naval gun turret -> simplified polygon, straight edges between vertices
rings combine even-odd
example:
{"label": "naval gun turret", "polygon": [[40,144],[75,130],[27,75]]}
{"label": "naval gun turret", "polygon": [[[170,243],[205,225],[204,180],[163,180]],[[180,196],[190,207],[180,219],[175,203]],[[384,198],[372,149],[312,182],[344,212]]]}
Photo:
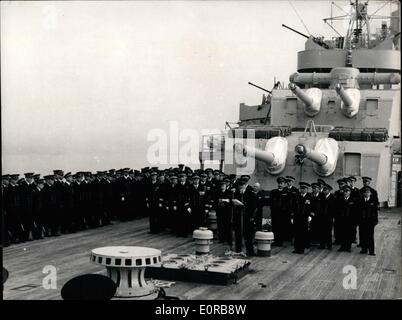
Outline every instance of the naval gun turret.
{"label": "naval gun turret", "polygon": [[292,83],[289,84],[289,88],[304,104],[304,111],[308,116],[312,117],[316,115],[320,110],[321,105],[322,93],[320,89],[316,88],[310,88],[305,91],[305,92],[300,89],[296,84]]}
{"label": "naval gun turret", "polygon": [[332,175],[335,171],[339,154],[339,148],[336,140],[329,138],[322,138],[317,141],[314,150],[308,147],[304,144],[298,144],[295,148],[295,152],[299,155],[308,159],[312,161],[314,170],[318,175],[326,177]]}
{"label": "naval gun turret", "polygon": [[[363,6],[353,5],[350,14],[345,16],[349,21],[346,35],[330,40],[303,34],[289,27],[284,26],[306,38],[305,49],[297,52],[297,69],[289,78],[289,85],[274,86],[271,90],[249,83],[269,94],[259,106],[240,105],[239,120],[236,127],[229,126],[223,135],[225,139],[225,152],[208,150],[200,153],[200,160],[220,160],[225,173],[248,174],[252,177],[250,183],[258,182],[263,190],[269,191],[276,188],[276,174],[293,176],[299,181],[315,182],[319,177],[325,177],[325,181],[335,187],[337,179],[348,176],[362,177],[369,175],[372,179],[371,186],[377,190],[380,202],[392,206],[396,201],[397,180],[400,175],[400,120],[401,116],[400,97],[400,6],[398,2],[387,23],[381,22],[381,29],[376,28],[377,19],[371,19],[367,12],[368,2]],[[359,180],[356,185],[362,186]]]}
{"label": "naval gun turret", "polygon": [[281,173],[285,169],[286,159],[288,151],[288,143],[286,139],[282,137],[273,137],[266,142],[265,149],[263,150],[238,143],[234,144],[235,154],[238,156],[236,160],[239,165],[245,166],[248,157],[261,161],[265,163],[267,172],[274,175]]}

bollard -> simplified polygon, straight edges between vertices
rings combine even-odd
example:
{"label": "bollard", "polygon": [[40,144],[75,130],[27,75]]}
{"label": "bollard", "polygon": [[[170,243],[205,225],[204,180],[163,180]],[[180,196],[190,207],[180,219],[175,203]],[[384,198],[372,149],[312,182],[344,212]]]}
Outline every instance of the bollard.
{"label": "bollard", "polygon": [[193,239],[195,240],[196,244],[196,254],[199,255],[205,254],[209,254],[210,248],[210,244],[212,244],[213,235],[212,231],[207,229],[207,228],[202,227],[193,231]]}
{"label": "bollard", "polygon": [[257,255],[260,256],[271,256],[271,243],[272,243],[274,239],[274,235],[272,232],[262,231],[257,231],[255,235],[255,239],[257,242]]}

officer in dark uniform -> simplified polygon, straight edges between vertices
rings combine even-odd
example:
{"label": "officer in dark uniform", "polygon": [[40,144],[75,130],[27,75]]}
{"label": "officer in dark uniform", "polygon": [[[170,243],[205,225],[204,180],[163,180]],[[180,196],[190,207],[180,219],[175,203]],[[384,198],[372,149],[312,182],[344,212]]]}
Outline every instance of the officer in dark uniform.
{"label": "officer in dark uniform", "polygon": [[317,179],[317,182],[319,186],[320,191],[319,189],[320,194],[321,193],[323,192],[324,186],[325,186],[327,185],[325,181],[321,179]]}
{"label": "officer in dark uniform", "polygon": [[78,230],[79,221],[78,210],[75,209],[75,199],[73,181],[74,183],[74,178],[71,172],[69,172],[64,175],[63,194],[64,198],[63,203],[64,201],[64,217],[63,222],[64,228],[66,232],[73,233]]}
{"label": "officer in dark uniform", "polygon": [[155,170],[150,173],[150,180],[147,185],[146,190],[146,203],[149,219],[150,233],[158,233],[160,230],[160,218],[158,214],[159,205],[158,188],[159,190],[158,179],[158,174]]}
{"label": "officer in dark uniform", "polygon": [[255,225],[256,231],[260,231],[262,230],[263,210],[265,206],[269,205],[269,197],[265,191],[261,189],[260,183],[256,182],[253,187],[256,194],[257,200],[257,209],[256,214]]}
{"label": "officer in dark uniform", "polygon": [[164,171],[159,171],[158,176],[158,181],[157,179],[158,187],[157,195],[158,199],[158,209],[157,207],[159,222],[159,227],[160,231],[163,231],[167,227],[168,221],[167,222],[168,217],[168,213],[166,209],[167,203],[168,203],[167,199],[168,195],[169,182],[167,181],[166,180]]}
{"label": "officer in dark uniform", "polygon": [[[360,194],[360,190],[354,185],[357,180],[354,176],[350,176],[346,178],[347,185],[351,188],[351,196],[355,201],[355,203],[358,203],[361,196]],[[353,235],[353,239],[352,243],[357,243],[357,239],[358,225],[356,220],[355,223]]]}
{"label": "officer in dark uniform", "polygon": [[30,238],[30,233],[33,233],[33,229],[37,227],[34,226],[33,213],[33,195],[35,184],[34,186],[34,181],[33,177],[34,173],[25,173],[25,178],[19,184],[19,190],[21,198],[22,208],[21,215],[22,219],[22,223],[24,226],[25,232],[24,230],[23,241],[29,241],[34,240]]}
{"label": "officer in dark uniform", "polygon": [[356,199],[351,196],[351,187],[346,184],[343,188],[343,197],[338,198],[336,207],[337,209],[337,218],[339,225],[339,231],[340,243],[341,247],[337,251],[342,251],[351,252],[351,247],[355,230],[357,209]]}
{"label": "officer in dark uniform", "polygon": [[379,206],[378,194],[376,190],[370,186],[372,179],[369,177],[366,176],[362,177],[363,186],[359,191],[360,195],[363,196],[364,191],[367,186],[370,189],[371,193],[371,197],[376,201],[377,205],[378,208]]}
{"label": "officer in dark uniform", "polygon": [[378,223],[378,199],[373,195],[372,195],[370,187],[366,186],[368,187],[364,187],[363,196],[360,200],[359,211],[359,226],[360,236],[361,252],[359,253],[366,254],[368,249],[369,254],[375,256],[374,231],[375,227]]}
{"label": "officer in dark uniform", "polygon": [[54,181],[53,188],[56,194],[57,200],[57,207],[54,212],[53,214],[54,216],[55,222],[61,230],[61,233],[67,233],[67,227],[65,224],[68,219],[66,219],[66,216],[64,200],[64,181],[63,179],[64,175],[64,171],[62,170],[53,170],[54,175]]}
{"label": "officer in dark uniform", "polygon": [[19,174],[10,174],[10,181],[8,186],[5,190],[5,208],[8,215],[8,227],[11,234],[10,239],[11,243],[25,242],[25,234],[26,236],[25,228],[22,222],[21,211],[22,213],[22,203],[21,196],[19,190],[18,182]]}
{"label": "officer in dark uniform", "polygon": [[215,195],[215,207],[217,219],[218,236],[219,242],[228,244],[231,249],[232,246],[232,206],[231,201],[233,198],[233,194],[229,188],[230,182],[224,181],[220,181],[220,188]]}
{"label": "officer in dark uniform", "polygon": [[191,230],[192,213],[190,205],[189,185],[187,181],[187,176],[185,172],[180,172],[178,175],[179,182],[177,186],[178,188],[178,211],[177,220],[175,221],[176,231],[176,236],[186,237]]}
{"label": "officer in dark uniform", "polygon": [[132,218],[131,209],[132,211],[131,202],[130,204],[132,197],[131,190],[132,192],[131,184],[131,180],[129,176],[129,168],[126,168],[121,171],[122,175],[118,182],[119,198],[118,197],[119,211],[119,217],[120,221],[127,221],[132,219]]}
{"label": "officer in dark uniform", "polygon": [[54,187],[54,179],[55,179],[54,175],[49,175],[45,176],[44,175],[45,183],[43,190],[43,200],[44,208],[45,224],[44,222],[45,228],[45,236],[59,236],[60,217],[58,216],[60,207],[59,200],[57,191]]}
{"label": "officer in dark uniform", "polygon": [[76,213],[76,220],[77,218],[76,226],[78,230],[84,230],[88,229],[86,218],[87,217],[86,210],[86,197],[85,195],[86,191],[86,187],[85,180],[83,172],[80,171],[75,174],[75,180],[73,184],[74,204],[74,210]]}
{"label": "officer in dark uniform", "polygon": [[[245,176],[242,176],[239,181],[238,188],[235,193],[233,202],[240,204],[237,208],[234,218],[236,222],[234,227],[238,229],[242,227],[243,237],[245,241],[246,253],[247,256],[255,256],[253,242],[255,231],[255,222],[256,210],[257,206],[256,195],[252,187],[248,185],[249,178]],[[240,234],[239,229],[236,233],[236,229],[234,234]],[[242,222],[240,223],[240,217],[242,217]]]}
{"label": "officer in dark uniform", "polygon": [[308,245],[308,225],[311,212],[311,197],[308,193],[309,184],[304,182],[300,182],[300,192],[296,199],[295,206],[292,211],[292,217],[294,228],[294,249],[293,253],[303,254],[305,249]]}
{"label": "officer in dark uniform", "polygon": [[178,215],[178,203],[179,199],[178,190],[178,178],[176,174],[172,172],[169,176],[169,179],[170,183],[168,188],[167,189],[167,204],[166,209],[168,217],[166,225],[166,227],[170,229],[174,232],[176,232],[177,227],[176,226],[176,222]]}
{"label": "officer in dark uniform", "polygon": [[7,187],[8,189],[10,176],[8,175],[2,175],[1,197],[1,201],[2,219],[1,224],[2,244],[5,248],[6,247],[10,245],[10,238],[9,219],[8,214],[6,210],[5,197]]}
{"label": "officer in dark uniform", "polygon": [[[337,211],[334,216],[334,239],[335,237],[333,244],[335,245],[339,245],[340,243],[340,237],[341,239],[339,228],[339,212]],[[339,189],[335,191],[334,196],[335,203],[337,203],[341,200],[343,199],[343,188],[346,184],[346,182],[344,178],[342,178],[337,180],[338,188]]]}
{"label": "officer in dark uniform", "polygon": [[201,227],[205,227],[207,223],[207,218],[205,215],[205,204],[206,186],[202,186],[200,183],[200,177],[196,172],[192,176],[192,184],[193,185],[189,186],[190,205],[192,216],[192,221],[191,225],[193,230]]}
{"label": "officer in dark uniform", "polygon": [[43,192],[42,191],[44,187],[45,181],[42,179],[37,179],[35,185],[33,195],[33,218],[35,225],[35,227],[32,234],[34,239],[43,239],[42,232],[44,228],[43,226],[45,217],[44,213]]}
{"label": "officer in dark uniform", "polygon": [[270,191],[270,197],[271,219],[272,231],[274,235],[275,242],[274,240],[273,246],[282,246],[284,241],[288,237],[291,227],[290,216],[291,210],[290,206],[289,195],[286,186],[286,179],[282,177],[277,177],[278,188]]}
{"label": "officer in dark uniform", "polygon": [[309,239],[311,244],[315,244],[318,242],[319,238],[319,225],[317,217],[318,213],[319,214],[321,202],[321,197],[320,188],[319,184],[315,182],[311,184],[312,191],[311,196],[311,220],[309,226],[310,226],[309,231]]}
{"label": "officer in dark uniform", "polygon": [[[35,174],[33,175],[34,181],[34,182],[36,185],[39,179],[40,181],[40,174]],[[41,180],[43,180],[42,178]]]}
{"label": "officer in dark uniform", "polygon": [[319,233],[318,232],[320,247],[321,250],[326,248],[330,250],[332,249],[332,234],[333,222],[335,211],[335,200],[334,195],[330,192],[333,188],[327,184],[323,184],[323,190],[321,194],[320,206],[316,218],[318,223],[317,225]]}

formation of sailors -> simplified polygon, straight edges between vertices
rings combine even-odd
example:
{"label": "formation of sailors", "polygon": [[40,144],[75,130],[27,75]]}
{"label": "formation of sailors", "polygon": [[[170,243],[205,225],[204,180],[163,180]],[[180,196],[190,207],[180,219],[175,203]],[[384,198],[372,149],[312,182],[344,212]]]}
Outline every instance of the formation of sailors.
{"label": "formation of sailors", "polygon": [[277,178],[278,188],[271,191],[268,197],[258,183],[249,186],[250,175],[227,175],[216,169],[194,170],[181,164],[177,167],[163,170],[148,167],[137,170],[127,168],[109,171],[65,173],[61,170],[54,170],[54,174],[45,176],[41,179],[39,174],[26,173],[22,179],[18,174],[2,175],[3,244],[5,245],[69,233],[111,224],[113,220],[128,221],[148,215],[151,234],[168,230],[180,237],[187,237],[198,227],[208,227],[210,214],[216,211],[217,233],[219,241],[232,246],[233,241],[238,245],[244,242],[247,255],[254,255],[253,242],[255,231],[262,229],[263,208],[268,205],[271,209],[271,224],[275,239],[274,245],[282,246],[284,241],[293,241],[295,253],[301,253],[312,244],[318,243],[321,248],[332,249],[333,242],[340,245],[339,251],[350,251],[352,243],[356,240],[357,226],[362,253],[374,254],[374,228],[378,221],[378,200],[376,191],[370,187],[370,177],[363,177],[363,188],[357,189],[354,185],[356,178],[350,177],[338,180],[339,190],[332,192],[332,187],[320,179],[312,184],[300,181],[299,188],[294,187],[295,179],[289,176]]}

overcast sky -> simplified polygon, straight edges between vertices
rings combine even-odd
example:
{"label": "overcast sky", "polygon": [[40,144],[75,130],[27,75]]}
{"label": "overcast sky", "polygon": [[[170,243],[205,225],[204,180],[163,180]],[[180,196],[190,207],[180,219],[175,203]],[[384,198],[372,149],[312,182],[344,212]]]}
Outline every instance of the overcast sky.
{"label": "overcast sky", "polygon": [[[93,171],[124,167],[141,167],[147,165],[147,150],[152,143],[146,139],[150,129],[160,128],[168,132],[170,121],[176,121],[180,131],[189,127],[200,132],[204,129],[223,129],[225,121],[237,121],[241,102],[251,105],[260,104],[262,92],[248,85],[248,80],[271,89],[274,77],[287,83],[289,75],[296,71],[296,53],[304,48],[304,38],[281,27],[283,23],[308,33],[297,15],[302,17],[309,31],[314,35],[336,36],[334,32],[322,22],[322,18],[330,16],[330,1],[291,1],[298,15],[288,1],[186,1],[70,2],[15,2],[1,1],[1,109],[3,173],[34,171],[44,174],[56,169],[68,171],[85,170]],[[347,1],[336,1],[341,6],[347,8]]]}

